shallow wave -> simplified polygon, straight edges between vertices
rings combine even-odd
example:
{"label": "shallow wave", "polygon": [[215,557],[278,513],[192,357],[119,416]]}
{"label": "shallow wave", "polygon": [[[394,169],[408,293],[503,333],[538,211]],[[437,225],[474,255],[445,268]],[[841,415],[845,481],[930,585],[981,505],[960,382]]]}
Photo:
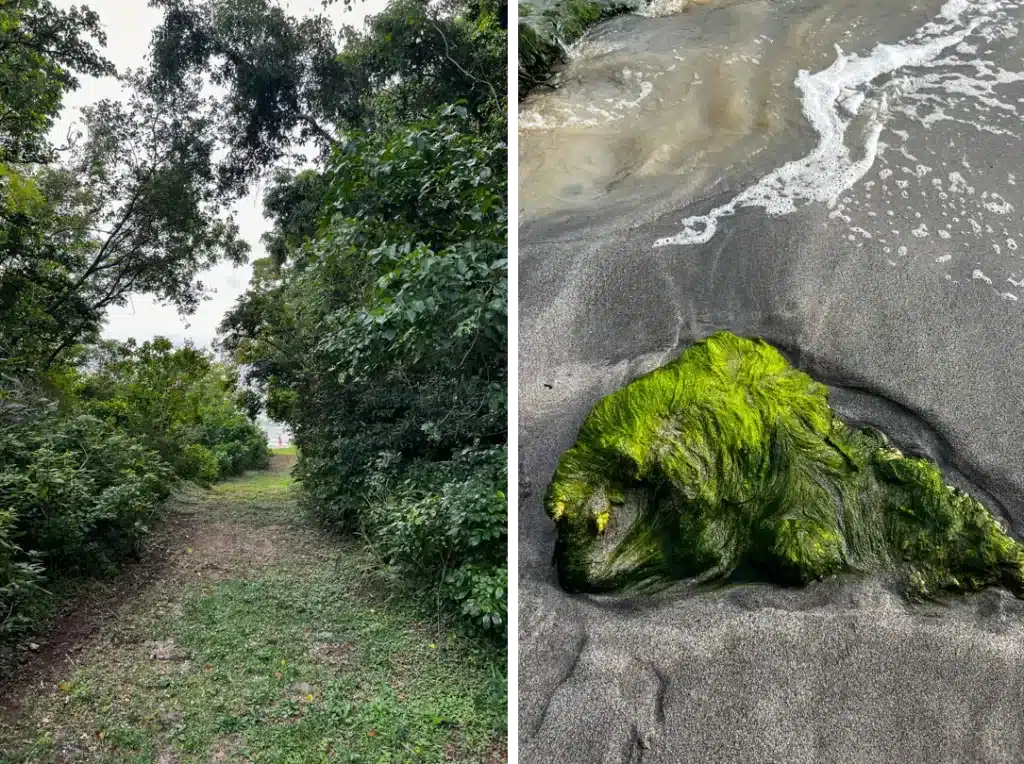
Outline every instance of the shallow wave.
{"label": "shallow wave", "polygon": [[[1006,71],[992,62],[977,58],[977,47],[966,42],[972,38],[988,41],[1017,32],[1009,13],[1021,7],[1019,2],[970,2],[966,0],[948,0],[935,20],[928,22],[902,43],[877,45],[869,55],[845,54],[839,49],[832,65],[818,72],[799,71],[796,81],[805,118],[820,138],[810,154],[787,163],[768,174],[729,201],[703,215],[686,218],[679,233],[655,240],[654,247],[691,245],[709,242],[716,235],[719,221],[743,207],[761,207],[770,215],[788,214],[804,203],[825,201],[842,212],[841,195],[866,176],[876,162],[883,130],[893,113],[910,117],[926,128],[938,120],[958,120],[979,130],[1019,136],[1017,105],[997,96],[995,86],[1022,81],[1024,73]],[[896,73],[931,68],[940,69],[936,72],[908,73],[899,78],[885,77]],[[963,108],[962,98],[977,101],[973,115]],[[1009,119],[1010,125],[1000,127],[994,111]],[[919,238],[929,235],[925,226],[911,232]],[[855,137],[850,129],[863,114]],[[917,174],[930,172],[930,168],[919,165]],[[974,68],[973,77],[957,68]]]}

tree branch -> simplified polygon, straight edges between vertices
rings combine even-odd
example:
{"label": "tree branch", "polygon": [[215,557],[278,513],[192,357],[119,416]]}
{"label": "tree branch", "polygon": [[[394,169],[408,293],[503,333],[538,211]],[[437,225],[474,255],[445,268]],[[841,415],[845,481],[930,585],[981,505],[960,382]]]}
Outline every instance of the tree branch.
{"label": "tree branch", "polygon": [[433,20],[428,18],[427,22],[436,30],[443,40],[445,48],[445,56],[449,62],[453,64],[460,72],[473,81],[486,85],[491,92],[496,107],[500,109],[501,102],[493,85],[488,81],[477,77],[469,72],[451,56],[448,40],[441,29]]}
{"label": "tree branch", "polygon": [[[115,226],[112,233],[107,239],[90,265],[75,282],[56,302],[47,307],[47,312],[52,314],[62,306],[74,294],[78,291],[89,277],[94,274],[102,263],[121,230],[128,222],[141,195],[144,185],[143,181],[136,189],[128,206]],[[151,168],[149,176],[153,174]]]}
{"label": "tree branch", "polygon": [[305,124],[315,133],[324,140],[332,147],[337,147],[339,143],[336,138],[329,133],[313,118],[309,115],[304,113],[300,113],[298,118]]}
{"label": "tree branch", "polygon": [[73,345],[76,338],[77,338],[83,327],[79,327],[68,333],[54,351],[51,352],[44,364],[44,370],[48,370],[62,351]]}

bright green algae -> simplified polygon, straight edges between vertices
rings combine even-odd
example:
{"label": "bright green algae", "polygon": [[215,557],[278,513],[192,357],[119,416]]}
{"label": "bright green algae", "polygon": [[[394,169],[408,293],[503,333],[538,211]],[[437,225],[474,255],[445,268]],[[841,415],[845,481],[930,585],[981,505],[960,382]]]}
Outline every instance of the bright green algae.
{"label": "bright green algae", "polygon": [[1019,595],[1024,591],[1024,550],[980,502],[946,483],[938,467],[926,459],[904,457],[876,430],[851,428],[829,409],[827,388],[793,367],[769,343],[721,332],[688,348],[674,361],[638,379],[599,402],[585,420],[576,442],[561,458],[544,502],[559,531],[557,557],[562,585],[572,591],[630,591],[682,580],[762,580],[796,585],[841,572],[897,572],[911,597],[932,597],[944,592],[968,592],[999,584]]}

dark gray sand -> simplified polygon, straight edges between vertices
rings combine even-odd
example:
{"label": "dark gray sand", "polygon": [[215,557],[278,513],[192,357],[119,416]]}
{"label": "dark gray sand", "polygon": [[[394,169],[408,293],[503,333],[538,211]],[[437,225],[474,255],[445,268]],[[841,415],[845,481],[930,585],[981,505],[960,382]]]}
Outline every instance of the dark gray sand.
{"label": "dark gray sand", "polygon": [[[714,198],[681,198],[655,180],[572,210],[526,220],[520,232],[520,689],[520,761],[538,762],[815,762],[1024,762],[1024,604],[997,590],[936,605],[911,606],[880,580],[844,577],[797,590],[748,585],[715,592],[670,592],[654,600],[623,602],[565,594],[557,585],[551,563],[555,533],[540,504],[559,455],[572,443],[585,414],[598,399],[719,329],[761,337],[783,349],[798,366],[833,387],[832,403],[844,417],[881,427],[906,450],[930,455],[946,467],[950,478],[986,501],[1019,536],[1024,532],[1024,453],[1020,432],[1024,414],[1024,313],[1024,259],[1024,175],[1019,130],[995,134],[955,119],[922,124],[892,118],[880,136],[890,144],[836,209],[815,202],[774,217],[755,207],[720,221],[718,233],[706,244],[654,248],[655,240],[680,232],[680,219],[720,206],[764,173],[765,154],[731,175],[725,192]],[[769,168],[806,152],[805,136],[774,143]],[[1024,93],[1019,81],[1000,91],[1014,104]]]}

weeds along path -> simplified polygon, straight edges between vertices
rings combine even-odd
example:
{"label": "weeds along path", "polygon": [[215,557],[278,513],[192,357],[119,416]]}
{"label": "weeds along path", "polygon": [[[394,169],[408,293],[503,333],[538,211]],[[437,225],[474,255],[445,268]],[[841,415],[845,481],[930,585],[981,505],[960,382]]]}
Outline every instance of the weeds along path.
{"label": "weeds along path", "polygon": [[40,655],[11,680],[0,679],[0,762],[275,762],[498,762],[506,760],[506,697],[503,653],[438,631],[428,610],[390,585],[360,546],[322,535],[299,514],[289,472],[294,456],[276,455],[270,469],[235,479],[172,507],[169,521],[154,538],[152,557],[64,617],[40,649]]}

